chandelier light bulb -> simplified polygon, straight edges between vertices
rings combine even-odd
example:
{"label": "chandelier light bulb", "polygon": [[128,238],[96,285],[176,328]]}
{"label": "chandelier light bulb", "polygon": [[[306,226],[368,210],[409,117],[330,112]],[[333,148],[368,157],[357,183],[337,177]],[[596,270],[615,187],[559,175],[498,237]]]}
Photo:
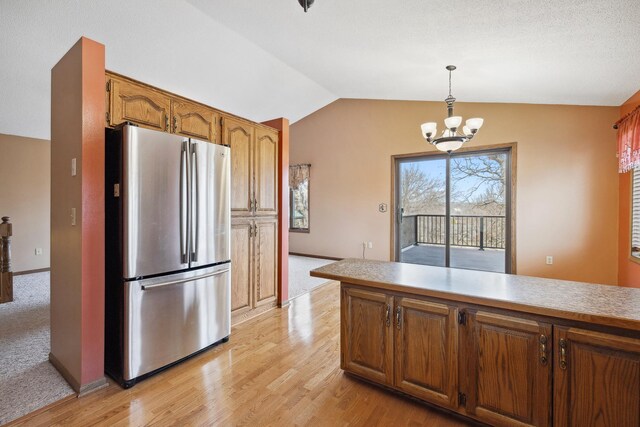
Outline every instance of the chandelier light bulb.
{"label": "chandelier light bulb", "polygon": [[473,135],[473,134],[468,126],[465,125],[463,128],[463,134],[467,136],[468,137],[472,137]]}
{"label": "chandelier light bulb", "polygon": [[445,119],[445,124],[448,129],[457,129],[460,125],[462,121],[462,117],[460,116],[453,116]]}
{"label": "chandelier light bulb", "polygon": [[472,133],[476,133],[482,126],[484,121],[482,118],[471,118],[467,120],[466,119],[466,124],[469,129],[470,129]]}
{"label": "chandelier light bulb", "polygon": [[424,138],[428,138],[435,135],[437,131],[437,123],[433,122],[422,123],[421,128]]}

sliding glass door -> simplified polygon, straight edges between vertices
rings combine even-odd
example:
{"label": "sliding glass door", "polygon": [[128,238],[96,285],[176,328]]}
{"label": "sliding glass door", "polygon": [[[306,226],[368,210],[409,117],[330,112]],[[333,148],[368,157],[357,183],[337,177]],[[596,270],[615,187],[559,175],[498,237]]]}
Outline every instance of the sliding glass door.
{"label": "sliding glass door", "polygon": [[497,150],[493,151],[465,152],[449,155],[437,155],[396,159],[396,238],[396,260],[402,262],[500,272],[511,272],[511,230],[510,213],[511,189],[510,150]]}

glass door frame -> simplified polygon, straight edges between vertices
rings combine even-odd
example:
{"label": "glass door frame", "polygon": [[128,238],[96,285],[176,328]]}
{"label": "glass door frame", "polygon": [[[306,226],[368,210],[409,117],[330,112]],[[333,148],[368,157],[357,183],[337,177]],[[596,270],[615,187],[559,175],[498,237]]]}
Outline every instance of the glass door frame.
{"label": "glass door frame", "polygon": [[482,147],[463,148],[449,154],[438,151],[397,155],[391,156],[392,164],[392,174],[391,220],[391,232],[390,259],[399,263],[401,250],[400,245],[400,234],[401,230],[399,226],[402,212],[399,205],[400,191],[400,164],[435,159],[446,159],[446,210],[445,265],[450,266],[450,192],[451,188],[450,177],[450,158],[461,157],[472,155],[486,155],[496,153],[505,153],[507,157],[505,172],[506,182],[506,195],[505,199],[507,207],[505,214],[506,218],[505,237],[505,274],[516,274],[515,215],[516,164],[517,144],[513,143],[501,144]]}

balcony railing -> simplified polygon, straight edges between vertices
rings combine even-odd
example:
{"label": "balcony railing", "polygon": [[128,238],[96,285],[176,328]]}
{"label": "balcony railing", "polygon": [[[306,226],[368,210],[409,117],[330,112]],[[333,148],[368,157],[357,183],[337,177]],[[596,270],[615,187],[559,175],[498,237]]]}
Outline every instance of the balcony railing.
{"label": "balcony railing", "polygon": [[[506,221],[506,216],[451,215],[450,246],[476,247],[482,250],[486,248],[497,249],[505,249]],[[401,248],[416,244],[423,244],[446,245],[446,215],[411,215],[402,217],[401,232]]]}

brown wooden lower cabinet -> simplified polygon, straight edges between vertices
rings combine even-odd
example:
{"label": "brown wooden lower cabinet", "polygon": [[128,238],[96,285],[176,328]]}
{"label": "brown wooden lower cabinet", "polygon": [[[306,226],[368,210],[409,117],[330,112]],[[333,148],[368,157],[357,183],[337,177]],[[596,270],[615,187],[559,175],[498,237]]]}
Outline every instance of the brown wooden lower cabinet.
{"label": "brown wooden lower cabinet", "polygon": [[464,343],[464,351],[465,380],[461,388],[466,397],[466,414],[473,414],[475,418],[493,425],[516,426],[546,426],[550,425],[551,409],[551,365],[549,361],[550,353],[552,328],[550,324],[486,311],[477,311],[467,310]]}
{"label": "brown wooden lower cabinet", "polygon": [[485,307],[481,308],[454,301],[444,301],[343,283],[341,290],[341,367],[346,371],[477,420],[496,426],[640,426],[640,340],[617,335],[557,325],[550,319]]}
{"label": "brown wooden lower cabinet", "polygon": [[393,378],[393,334],[391,326],[391,312],[394,298],[383,293],[350,288],[345,288],[342,293],[342,302],[341,341],[342,349],[341,368],[375,381],[387,384],[392,382]]}
{"label": "brown wooden lower cabinet", "polygon": [[458,343],[456,318],[457,308],[448,305],[410,298],[395,297],[385,293],[357,288],[346,287],[342,289],[341,334],[341,368],[382,384],[394,386],[407,393],[428,401],[454,408],[457,404],[457,349]]}
{"label": "brown wooden lower cabinet", "polygon": [[254,316],[269,308],[277,306],[277,217],[256,217],[254,218],[233,218],[231,226],[231,257],[232,265],[231,304],[232,324],[236,324],[241,321]]}
{"label": "brown wooden lower cabinet", "polygon": [[402,391],[427,401],[451,408],[456,408],[458,403],[458,336],[457,307],[446,304],[433,302],[412,298],[399,297],[395,299],[395,385]]}
{"label": "brown wooden lower cabinet", "polygon": [[576,328],[556,327],[554,334],[554,426],[610,426],[627,427],[640,425],[640,340]]}

